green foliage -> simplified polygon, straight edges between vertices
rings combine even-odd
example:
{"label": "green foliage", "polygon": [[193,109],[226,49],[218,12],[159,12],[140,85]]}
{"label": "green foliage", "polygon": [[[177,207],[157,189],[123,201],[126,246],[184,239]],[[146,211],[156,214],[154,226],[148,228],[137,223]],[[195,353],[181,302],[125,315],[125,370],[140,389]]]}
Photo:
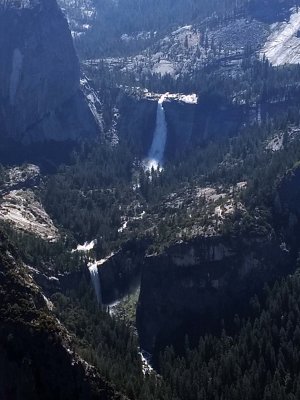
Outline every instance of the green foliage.
{"label": "green foliage", "polygon": [[12,228],[9,224],[1,223],[1,231],[6,233],[10,241],[18,250],[18,252],[23,262],[31,267],[37,268],[41,271],[49,272],[51,269],[53,274],[78,271],[87,263],[86,257],[78,252],[71,252],[71,246],[72,242],[66,239],[60,239],[56,242],[48,242],[31,234],[20,232]]}
{"label": "green foliage", "polygon": [[168,31],[168,29],[177,27],[191,22],[200,22],[205,18],[215,13],[214,17],[216,21],[220,21],[226,18],[233,17],[241,5],[245,4],[246,0],[203,0],[199,2],[192,0],[167,0],[163,2],[156,0],[124,0],[118,3],[114,3],[108,0],[97,0],[95,3],[97,11],[97,16],[92,30],[88,34],[87,38],[79,38],[76,43],[80,53],[83,57],[90,58],[96,58],[100,55],[120,55],[129,54],[140,49],[141,44],[137,43],[125,46],[120,38],[123,33],[134,34],[138,32],[152,32],[147,41],[148,46],[154,43],[154,39],[158,37],[153,32],[158,30],[161,34]]}
{"label": "green foliage", "polygon": [[125,146],[111,148],[102,143],[98,144],[94,143],[93,147],[85,145],[79,153],[75,155],[73,165],[66,167],[62,167],[59,173],[49,178],[45,192],[42,193],[43,201],[47,210],[57,223],[72,232],[78,243],[90,239],[98,238],[98,242],[105,246],[105,241],[117,241],[117,231],[121,224],[122,212],[119,205],[126,204],[132,200],[133,196],[130,188],[132,154],[127,151]]}
{"label": "green foliage", "polygon": [[193,350],[186,345],[184,357],[177,357],[172,348],[168,348],[161,356],[160,363],[160,372],[172,389],[172,398],[178,398],[187,400],[210,399],[238,400],[242,398],[250,400],[297,399],[300,392],[299,380],[300,360],[299,342],[300,338],[299,312],[300,284],[299,276],[295,275],[275,285],[271,291],[268,287],[265,291],[265,299],[260,303],[255,299],[256,316],[251,320],[239,320],[237,315],[235,319],[237,328],[234,336],[227,336],[224,331],[221,337],[206,336],[201,338],[197,347]]}
{"label": "green foliage", "polygon": [[70,332],[76,335],[75,349],[85,360],[98,368],[102,375],[108,380],[114,383],[117,389],[128,396],[132,400],[136,399],[163,400],[164,384],[157,379],[154,374],[149,374],[145,377],[142,371],[142,362],[138,352],[138,339],[133,330],[123,321],[119,319],[113,319],[105,310],[101,311],[95,302],[94,297],[94,293],[88,283],[83,281],[78,291],[74,291],[68,292],[66,296],[59,293],[53,295],[51,299],[55,303],[57,316],[63,322]]}

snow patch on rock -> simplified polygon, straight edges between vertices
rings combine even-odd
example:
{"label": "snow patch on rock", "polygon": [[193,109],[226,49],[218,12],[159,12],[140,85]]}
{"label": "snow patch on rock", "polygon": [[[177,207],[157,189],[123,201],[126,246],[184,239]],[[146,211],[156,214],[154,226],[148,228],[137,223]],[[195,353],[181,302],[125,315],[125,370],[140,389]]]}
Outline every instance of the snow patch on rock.
{"label": "snow patch on rock", "polygon": [[171,101],[176,101],[181,102],[187,104],[198,104],[198,96],[194,93],[190,94],[176,93],[170,93],[168,92],[164,94],[153,93],[148,91],[149,90],[145,89],[142,94],[143,97],[150,100],[159,101],[162,97],[164,102]]}
{"label": "snow patch on rock", "polygon": [[[178,95],[178,101],[188,104],[197,104],[198,102],[198,96],[196,94],[193,94],[189,95]],[[176,94],[174,99],[175,101],[176,99]]]}
{"label": "snow patch on rock", "polygon": [[95,239],[90,242],[86,242],[82,245],[78,244],[77,248],[71,251],[73,252],[73,253],[77,251],[82,252],[88,252],[94,249],[95,245],[97,244],[97,240]]}

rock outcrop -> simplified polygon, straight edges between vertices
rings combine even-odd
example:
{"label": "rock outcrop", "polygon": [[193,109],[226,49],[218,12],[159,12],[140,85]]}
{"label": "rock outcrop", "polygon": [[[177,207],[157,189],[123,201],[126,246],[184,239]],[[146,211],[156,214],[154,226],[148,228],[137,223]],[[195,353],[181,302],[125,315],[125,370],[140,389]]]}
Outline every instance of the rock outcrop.
{"label": "rock outcrop", "polygon": [[92,135],[98,132],[99,128],[80,89],[80,76],[79,63],[73,46],[72,39],[67,23],[55,0],[0,0],[0,112],[1,138],[9,138],[27,143],[32,141],[76,139],[80,136]]}
{"label": "rock outcrop", "polygon": [[32,164],[20,166],[8,169],[5,178],[5,182],[0,187],[1,202],[0,203],[0,221],[4,221],[10,223],[17,229],[22,231],[31,233],[45,240],[56,241],[60,237],[58,231],[50,217],[45,210],[40,200],[33,189],[40,185],[42,180],[39,167]]}

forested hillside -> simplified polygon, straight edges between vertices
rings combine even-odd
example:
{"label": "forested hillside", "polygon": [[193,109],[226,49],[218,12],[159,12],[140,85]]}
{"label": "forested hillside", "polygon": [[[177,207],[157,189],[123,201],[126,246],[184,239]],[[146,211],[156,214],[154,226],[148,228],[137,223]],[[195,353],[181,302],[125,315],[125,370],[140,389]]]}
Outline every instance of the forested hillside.
{"label": "forested hillside", "polygon": [[[168,0],[162,3],[158,1],[124,0],[113,2],[106,0],[96,0],[83,3],[83,7],[93,12],[92,17],[85,19],[91,26],[86,35],[77,37],[76,42],[81,55],[88,58],[114,56],[126,56],[144,47],[153,45],[160,38],[181,26],[188,25],[199,25],[203,33],[209,27],[221,26],[242,17],[249,18],[256,18],[264,22],[271,23],[283,19],[288,15],[288,11],[291,7],[300,5],[298,0],[287,0],[283,3],[279,0],[271,0],[259,2],[255,0],[226,0],[198,1]],[[81,17],[79,9],[82,5],[78,1],[78,7],[71,11],[71,17],[78,21]],[[124,39],[124,35],[136,37],[133,43],[127,43]],[[68,0],[62,0],[62,5],[68,8]]]}
{"label": "forested hillside", "polygon": [[[297,400],[300,396],[300,330],[299,321],[300,277],[299,271],[300,247],[300,65],[300,19],[299,0],[75,0],[60,0],[69,25],[75,46],[61,13],[57,10],[67,35],[76,73],[72,102],[67,95],[55,111],[45,106],[46,130],[52,133],[33,141],[0,136],[0,230],[0,321],[0,399],[57,399],[204,400]],[[12,72],[3,75],[6,89],[24,101],[19,85],[28,97],[31,86],[40,90],[32,109],[37,115],[50,96],[39,80],[40,54],[47,56],[47,38],[27,56],[25,52],[37,39],[29,24],[26,29],[33,35],[26,48],[10,50],[5,67],[10,72],[12,55]],[[53,115],[57,113],[60,128],[78,128],[76,108],[83,104],[89,118],[83,118],[83,135],[60,137]],[[17,4],[17,16],[35,11],[36,3],[31,1]],[[64,82],[67,73],[54,73],[50,71],[58,89]],[[64,49],[58,46],[54,56],[63,59]],[[24,63],[34,58],[36,65],[30,69]],[[7,2],[0,5],[0,13],[7,10]],[[39,118],[28,129],[38,129]],[[15,122],[22,122],[22,117],[15,113]],[[3,41],[11,38],[3,31]],[[18,393],[13,378],[21,388]]]}
{"label": "forested hillside", "polygon": [[234,320],[235,328],[234,334],[228,336],[224,328],[220,338],[209,336],[200,338],[199,344],[195,349],[191,349],[187,339],[183,356],[177,358],[172,348],[168,348],[161,358],[160,370],[173,389],[172,399],[241,399],[296,399],[300,396],[299,379],[299,342],[300,336],[299,317],[299,276],[296,274],[277,284],[272,289],[265,287],[264,299],[253,298],[252,303],[253,317],[249,319],[240,319],[237,314]]}

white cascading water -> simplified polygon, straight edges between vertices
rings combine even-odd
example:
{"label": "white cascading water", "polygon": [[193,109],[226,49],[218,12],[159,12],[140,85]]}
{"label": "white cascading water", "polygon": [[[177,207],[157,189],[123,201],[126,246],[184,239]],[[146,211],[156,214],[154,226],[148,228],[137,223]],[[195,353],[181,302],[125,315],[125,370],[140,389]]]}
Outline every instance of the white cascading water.
{"label": "white cascading water", "polygon": [[152,169],[157,170],[162,166],[163,162],[165,148],[167,137],[167,126],[163,104],[167,95],[168,94],[164,94],[158,101],[157,109],[156,126],[151,147],[149,152],[148,157],[145,161],[145,166],[148,171]]}
{"label": "white cascading water", "polygon": [[101,288],[100,277],[98,271],[98,267],[96,263],[95,263],[88,266],[92,282],[95,292],[98,304],[102,304],[102,299]]}

